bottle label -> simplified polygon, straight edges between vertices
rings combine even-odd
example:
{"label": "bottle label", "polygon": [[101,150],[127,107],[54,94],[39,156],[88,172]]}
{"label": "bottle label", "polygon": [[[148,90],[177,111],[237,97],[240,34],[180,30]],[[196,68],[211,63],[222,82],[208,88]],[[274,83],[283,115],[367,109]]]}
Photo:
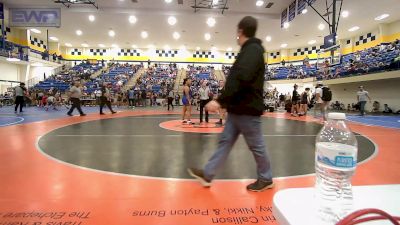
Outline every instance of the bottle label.
{"label": "bottle label", "polygon": [[346,157],[338,156],[333,159],[333,160],[323,156],[318,156],[317,158],[319,162],[323,163],[330,166],[336,167],[347,168],[351,168],[356,166],[356,161],[352,159],[354,158],[352,157]]}
{"label": "bottle label", "polygon": [[356,167],[357,161],[357,148],[353,146],[335,143],[317,143],[317,156],[316,158],[318,162],[332,167],[341,168],[352,168]]}

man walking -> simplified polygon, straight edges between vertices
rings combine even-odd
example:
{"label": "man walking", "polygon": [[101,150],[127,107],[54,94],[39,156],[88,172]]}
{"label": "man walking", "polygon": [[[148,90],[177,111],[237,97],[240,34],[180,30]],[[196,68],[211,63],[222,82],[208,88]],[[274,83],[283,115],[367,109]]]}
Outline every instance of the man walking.
{"label": "man walking", "polygon": [[80,82],[76,81],[75,80],[74,86],[71,87],[69,91],[69,97],[72,104],[72,106],[67,114],[68,116],[72,116],[72,113],[76,107],[79,112],[81,117],[82,116],[86,116],[86,114],[84,114],[81,108],[81,103],[80,99],[82,95],[82,92],[80,88]]}
{"label": "man walking", "polygon": [[206,104],[209,102],[209,98],[210,90],[207,84],[206,80],[203,80],[200,87],[198,92],[200,96],[200,123],[203,123],[203,111],[205,110],[205,120],[207,124],[209,121],[209,114],[207,110],[206,111],[205,108]]}
{"label": "man walking", "polygon": [[264,49],[261,44],[261,40],[254,37],[257,29],[257,21],[254,17],[247,16],[240,21],[238,25],[237,36],[238,43],[241,47],[241,49],[227,79],[226,86],[222,94],[216,101],[212,101],[207,104],[206,109],[212,112],[218,111],[221,107],[226,108],[228,112],[228,116],[223,133],[219,138],[218,149],[210,159],[203,170],[192,168],[188,170],[189,174],[199,180],[204,186],[209,187],[218,170],[222,167],[239,135],[243,135],[249,148],[255,159],[257,166],[257,171],[258,177],[257,181],[247,186],[247,190],[259,192],[273,187],[271,167],[270,161],[267,154],[261,127],[261,117],[264,108],[263,99],[264,74],[265,70],[264,61]]}
{"label": "man walking", "polygon": [[25,85],[25,83],[20,83],[20,85],[16,87],[15,87],[14,91],[15,101],[15,113],[17,113],[18,107],[20,108],[19,112],[21,113],[23,112],[22,110],[24,103],[24,98],[26,90]]}
{"label": "man walking", "polygon": [[115,114],[117,112],[113,111],[113,110],[111,106],[110,96],[110,92],[109,87],[108,89],[106,82],[103,86],[101,90],[100,105],[100,115],[106,115],[103,113],[103,109],[106,104],[112,114]]}
{"label": "man walking", "polygon": [[359,86],[359,91],[357,93],[357,98],[360,108],[360,115],[363,116],[365,115],[365,107],[367,102],[367,98],[371,103],[371,99],[368,92],[364,90],[363,86]]}

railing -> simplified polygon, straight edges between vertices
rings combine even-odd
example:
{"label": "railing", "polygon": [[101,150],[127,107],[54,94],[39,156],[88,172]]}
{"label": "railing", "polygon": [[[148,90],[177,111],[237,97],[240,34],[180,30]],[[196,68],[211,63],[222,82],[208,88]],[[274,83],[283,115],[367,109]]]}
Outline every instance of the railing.
{"label": "railing", "polygon": [[18,45],[11,42],[5,41],[5,46],[3,46],[3,41],[4,40],[0,39],[0,55],[7,58],[11,59],[15,59],[25,61],[29,61],[29,56],[28,58],[29,51],[29,47],[25,46]]}
{"label": "railing", "polygon": [[[29,88],[33,87],[41,81],[44,81],[44,77],[42,76],[36,76],[38,77],[34,77],[30,79],[26,82],[28,87]],[[65,65],[60,65],[60,66],[50,71],[49,76],[58,74],[63,71],[63,66]]]}

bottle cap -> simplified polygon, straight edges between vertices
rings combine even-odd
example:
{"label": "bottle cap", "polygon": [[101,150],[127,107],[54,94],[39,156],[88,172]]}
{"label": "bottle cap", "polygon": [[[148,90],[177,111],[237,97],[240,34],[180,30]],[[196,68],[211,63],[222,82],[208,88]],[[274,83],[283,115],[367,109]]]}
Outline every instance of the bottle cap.
{"label": "bottle cap", "polygon": [[328,116],[329,119],[336,120],[345,120],[346,118],[346,117],[345,113],[329,113]]}

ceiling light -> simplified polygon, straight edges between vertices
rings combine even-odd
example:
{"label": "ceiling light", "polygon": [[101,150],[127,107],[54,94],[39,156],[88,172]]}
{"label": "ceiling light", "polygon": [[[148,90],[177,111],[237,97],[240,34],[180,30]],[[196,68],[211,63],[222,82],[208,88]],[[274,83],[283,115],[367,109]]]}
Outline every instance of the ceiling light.
{"label": "ceiling light", "polygon": [[148,32],[144,31],[141,32],[141,36],[144,40],[145,39],[148,37]]}
{"label": "ceiling light", "polygon": [[212,5],[215,5],[219,3],[219,0],[212,0]]}
{"label": "ceiling light", "polygon": [[114,37],[115,35],[115,31],[111,30],[109,30],[108,34],[110,37]]}
{"label": "ceiling light", "polygon": [[384,19],[390,16],[388,15],[390,14],[383,14],[375,18],[376,21],[379,21]]}
{"label": "ceiling light", "polygon": [[36,29],[32,28],[34,29],[30,29],[30,31],[33,31],[31,32],[39,34],[42,32],[40,30]]}
{"label": "ceiling light", "polygon": [[264,3],[264,1],[260,0],[259,0],[256,2],[256,6],[261,7]]}
{"label": "ceiling light", "polygon": [[114,48],[118,48],[120,47],[116,44],[112,44],[111,47]]}
{"label": "ceiling light", "polygon": [[357,30],[361,28],[357,26],[353,26],[355,27],[351,27],[348,31],[352,32]]}
{"label": "ceiling light", "polygon": [[68,43],[65,43],[65,46],[70,47],[72,47],[72,44]]}
{"label": "ceiling light", "polygon": [[213,18],[211,17],[207,19],[207,23],[209,27],[214,27],[216,23],[216,20]]}
{"label": "ceiling light", "polygon": [[171,0],[165,0],[166,3],[171,3],[173,1]]}
{"label": "ceiling light", "polygon": [[204,36],[205,40],[207,40],[207,41],[211,39],[211,35],[208,33],[207,32]]}
{"label": "ceiling light", "polygon": [[81,44],[82,47],[89,47],[89,45],[85,43]]}
{"label": "ceiling light", "polygon": [[164,48],[164,50],[168,50],[166,51],[170,50],[170,46],[169,45],[165,45]]}
{"label": "ceiling light", "polygon": [[289,45],[285,43],[283,43],[283,45],[282,43],[280,47],[283,48],[285,48]]}
{"label": "ceiling light", "polygon": [[346,10],[342,12],[341,15],[343,18],[347,18],[349,15],[349,11],[346,11]]}
{"label": "ceiling light", "polygon": [[176,24],[177,23],[177,19],[175,17],[171,16],[168,18],[168,24],[172,26]]}
{"label": "ceiling light", "polygon": [[196,47],[196,50],[199,51],[200,49],[200,47]]}
{"label": "ceiling light", "polygon": [[233,50],[232,47],[230,47],[226,49],[228,50],[226,51],[231,52]]}
{"label": "ceiling light", "polygon": [[269,42],[272,40],[271,36],[266,36],[266,41]]}
{"label": "ceiling light", "polygon": [[288,29],[290,25],[289,22],[284,22],[283,27],[286,29]]}
{"label": "ceiling light", "polygon": [[89,21],[94,22],[95,20],[95,16],[93,15],[89,15],[88,19],[89,17]]}
{"label": "ceiling light", "polygon": [[129,15],[129,21],[132,25],[133,24],[137,22],[137,18],[135,16],[131,15],[130,17]]}
{"label": "ceiling light", "polygon": [[76,34],[79,36],[80,36],[84,33],[80,30],[76,30]]}
{"label": "ceiling light", "polygon": [[316,40],[311,40],[307,43],[310,45],[312,45],[316,43]]}
{"label": "ceiling light", "polygon": [[102,48],[106,47],[105,46],[104,44],[99,44],[98,46]]}
{"label": "ceiling light", "polygon": [[54,41],[58,41],[58,38],[56,37],[49,37],[50,40]]}
{"label": "ceiling light", "polygon": [[6,60],[10,62],[18,62],[21,60],[17,58],[7,58]]}
{"label": "ceiling light", "polygon": [[138,47],[135,45],[130,46],[134,49],[136,49]]}
{"label": "ceiling light", "polygon": [[32,63],[31,66],[40,67],[44,66],[43,65],[42,63],[36,62],[34,63]]}
{"label": "ceiling light", "polygon": [[176,40],[178,40],[180,38],[180,34],[178,32],[174,32],[173,34],[173,38]]}
{"label": "ceiling light", "polygon": [[303,9],[301,13],[304,14],[305,14],[309,11],[306,9],[307,8]]}
{"label": "ceiling light", "polygon": [[322,23],[321,22],[318,26],[319,31],[320,30],[324,30],[325,29],[325,25]]}

